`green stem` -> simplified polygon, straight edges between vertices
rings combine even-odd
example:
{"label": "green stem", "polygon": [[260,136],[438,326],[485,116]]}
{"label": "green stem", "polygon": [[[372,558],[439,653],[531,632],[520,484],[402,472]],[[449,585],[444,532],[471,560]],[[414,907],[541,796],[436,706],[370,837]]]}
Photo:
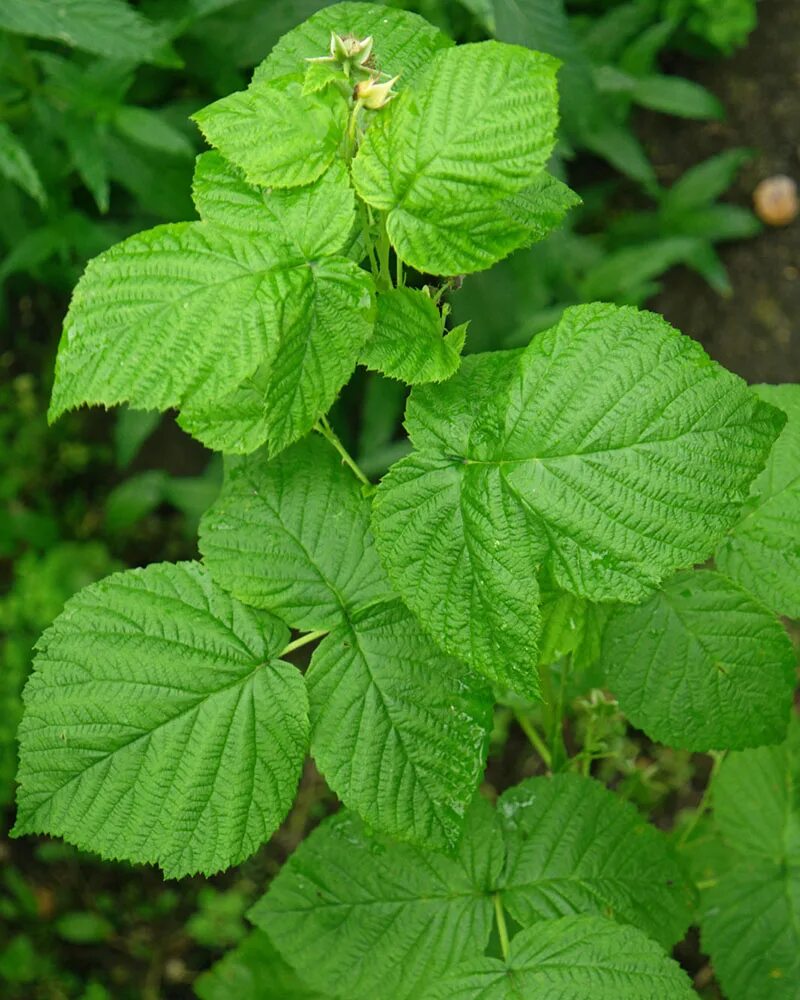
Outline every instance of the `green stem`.
{"label": "green stem", "polygon": [[323,415],[318,421],[314,428],[336,449],[345,464],[347,464],[361,482],[367,486],[372,486],[371,482],[365,475],[354,460],[347,451],[338,437],[331,427],[326,417]]}
{"label": "green stem", "polygon": [[590,776],[591,765],[594,758],[592,752],[592,745],[594,734],[594,725],[595,721],[594,716],[590,716],[587,726],[583,744],[583,751],[580,764],[580,773],[586,777]]}
{"label": "green stem", "polygon": [[684,847],[700,820],[710,806],[712,785],[719,768],[726,756],[726,752],[712,752],[713,763],[707,784],[702,797],[689,822],[682,832],[677,844],[678,848]]}
{"label": "green stem", "polygon": [[403,262],[398,253],[396,259],[396,279],[395,283],[397,288],[403,287],[405,283],[403,267]]}
{"label": "green stem", "polygon": [[499,893],[495,893],[493,897],[494,909],[502,955],[504,960],[507,961],[509,953],[509,940],[508,933],[502,901]]}
{"label": "green stem", "polygon": [[385,291],[389,290],[393,287],[392,283],[390,265],[390,243],[386,226],[386,216],[382,213],[379,220],[379,236],[377,246],[377,251],[380,268],[378,279],[379,288]]}
{"label": "green stem", "polygon": [[541,758],[548,770],[550,769],[552,760],[550,752],[541,736],[529,718],[519,711],[514,710],[514,716],[518,724],[528,739]]}
{"label": "green stem", "polygon": [[379,275],[379,265],[374,250],[374,242],[372,237],[370,220],[366,204],[359,197],[359,213],[362,225],[362,230],[373,277],[377,282]]}
{"label": "green stem", "polygon": [[308,633],[291,642],[279,653],[279,658],[304,646],[321,638],[327,634],[327,630],[321,630]]}

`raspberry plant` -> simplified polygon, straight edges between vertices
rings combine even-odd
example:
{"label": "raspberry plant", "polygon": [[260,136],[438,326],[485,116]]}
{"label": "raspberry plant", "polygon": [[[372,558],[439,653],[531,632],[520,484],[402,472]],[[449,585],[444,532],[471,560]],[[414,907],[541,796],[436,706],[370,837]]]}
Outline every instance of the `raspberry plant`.
{"label": "raspberry plant", "polygon": [[[783,900],[797,892],[798,839],[736,816],[736,788],[757,790],[787,831],[797,828],[798,740],[787,737],[794,682],[794,650],[775,613],[800,616],[797,545],[800,396],[794,385],[750,389],[655,314],[598,303],[574,307],[525,349],[461,357],[466,329],[447,329],[447,297],[465,277],[546,235],[578,199],[547,170],[557,125],[556,60],[546,55],[495,41],[457,47],[414,14],[347,2],[324,9],[285,36],[255,73],[251,86],[198,112],[196,120],[214,150],[198,157],[193,190],[200,221],[164,225],[130,238],[93,260],[74,292],[59,352],[51,415],[85,403],[179,410],[180,426],[228,459],[223,490],[200,526],[202,562],[154,565],[113,575],[79,593],[43,637],[25,697],[16,834],[48,832],[108,858],[160,865],[168,877],[217,872],[246,860],[275,831],[290,809],[307,752],[345,806],[302,843],[250,914],[259,929],[232,958],[268,984],[286,980],[286,995],[361,998],[681,998],[693,995],[687,977],[667,954],[693,920],[699,894],[683,855],[631,806],[589,776],[592,749],[568,757],[555,685],[598,669],[632,723],[673,748],[737,752],[718,769],[721,836],[762,859],[756,872],[735,866],[715,885],[724,902],[698,912],[731,998],[790,997],[798,928],[772,907],[750,939],[721,907],[745,907],[753,886]],[[360,471],[325,415],[359,363],[413,386],[405,418],[411,449],[376,486]],[[494,807],[478,793],[496,701],[520,707],[542,700],[549,714],[547,734],[526,725],[550,773],[505,791]],[[314,642],[304,675],[287,657]]]}

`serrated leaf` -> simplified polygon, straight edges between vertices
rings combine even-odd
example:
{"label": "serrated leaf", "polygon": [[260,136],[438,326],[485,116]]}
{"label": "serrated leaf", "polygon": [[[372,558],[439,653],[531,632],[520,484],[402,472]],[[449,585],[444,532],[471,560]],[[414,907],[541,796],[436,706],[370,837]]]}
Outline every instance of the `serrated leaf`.
{"label": "serrated leaf", "polygon": [[715,826],[738,863],[729,866],[704,894],[700,920],[703,949],[711,956],[718,979],[730,1000],[749,1000],[767,996],[782,1000],[795,1000],[800,977],[800,774],[800,724],[794,715],[784,744],[730,754],[724,759],[711,787]]}
{"label": "serrated leaf", "polygon": [[702,948],[712,958],[714,970],[728,1000],[797,1000],[800,977],[800,880],[797,867],[785,867],[765,860],[743,864],[725,875],[706,892],[700,921]]}
{"label": "serrated leaf", "polygon": [[190,158],[194,156],[195,148],[184,132],[172,125],[161,115],[153,109],[130,105],[123,105],[116,110],[113,121],[115,127],[124,137],[134,143],[167,156],[183,158]]}
{"label": "serrated leaf", "polygon": [[221,495],[201,521],[199,546],[213,578],[246,604],[271,610],[296,629],[331,629],[357,608],[393,596],[379,562],[369,529],[369,506],[356,480],[327,442],[313,435],[269,462],[260,453],[247,457],[227,470]]}
{"label": "serrated leaf", "polygon": [[637,601],[674,568],[702,560],[735,519],[749,483],[758,472],[781,420],[779,412],[759,402],[740,380],[709,360],[701,348],[652,314],[598,304],[567,309],[559,325],[536,337],[524,353],[478,356],[435,392],[413,390],[406,420],[415,451],[393,467],[377,491],[373,519],[376,542],[393,585],[441,646],[496,680],[523,692],[538,652],[538,567],[545,565],[556,587],[592,600]]}
{"label": "serrated leaf", "polygon": [[58,41],[77,48],[115,59],[139,61],[161,61],[166,35],[139,12],[123,0],[4,0],[0,10],[0,29]]}
{"label": "serrated leaf", "polygon": [[221,591],[198,564],[158,564],[112,576],[76,594],[39,643],[35,669],[24,691],[25,713],[20,729],[19,809],[14,834],[49,833],[106,857],[160,865],[169,877],[215,872],[245,859],[275,831],[292,803],[308,740],[307,700],[301,675],[277,657],[289,635],[285,626],[272,616],[246,608]]}
{"label": "serrated leaf", "polygon": [[603,643],[602,664],[608,684],[631,722],[653,739],[672,746],[691,750],[740,749],[781,741],[785,735],[795,684],[795,657],[790,639],[774,616],[737,585],[711,571],[684,571],[673,577],[640,606],[618,606],[606,628]]}
{"label": "serrated leaf", "polygon": [[525,928],[540,921],[582,912],[594,912],[637,927],[668,948],[678,941],[689,924],[693,894],[666,837],[640,817],[635,808],[592,779],[562,773],[551,778],[532,778],[502,794],[497,807],[505,833],[507,856],[501,900],[517,922]]}
{"label": "serrated leaf", "polygon": [[385,996],[397,1000],[415,1000],[429,983],[453,965],[487,946],[492,924],[491,888],[502,866],[502,850],[491,808],[484,800],[476,799],[469,811],[459,852],[452,858],[371,837],[354,814],[343,812],[328,819],[301,844],[249,914],[254,923],[267,932],[282,955],[314,986],[327,993],[332,987],[341,995],[356,1000]]}
{"label": "serrated leaf", "polygon": [[209,143],[219,149],[226,159],[242,169],[248,183],[279,188],[289,188],[308,184],[319,178],[334,162],[347,125],[348,107],[342,94],[333,88],[314,94],[304,94],[302,73],[271,80],[255,79],[246,91],[237,92],[215,102],[192,116]]}
{"label": "serrated leaf", "polygon": [[521,244],[517,233],[510,240],[503,230],[513,228],[511,218],[496,204],[528,188],[545,166],[552,150],[557,119],[555,80],[557,61],[546,55],[493,41],[441,51],[432,59],[429,71],[419,80],[419,92],[408,90],[372,123],[353,163],[353,179],[360,196],[375,208],[387,212],[387,232],[400,257],[421,271],[436,274],[465,273],[485,268]]}
{"label": "serrated leaf", "polygon": [[26,148],[5,123],[0,121],[0,174],[23,190],[42,206],[46,203],[47,197],[37,170]]}
{"label": "serrated leaf", "polygon": [[517,352],[466,357],[458,374],[439,387],[413,390],[405,421],[412,440],[419,450],[394,465],[379,487],[373,506],[373,528],[381,558],[397,590],[440,646],[502,686],[534,696],[538,693],[537,640],[540,629],[537,570],[542,553],[532,544],[524,515],[507,502],[501,478],[478,466],[468,466],[457,456],[467,447],[474,418],[493,393],[501,392],[518,358]]}
{"label": "serrated leaf", "polygon": [[546,172],[542,172],[533,183],[518,193],[505,198],[500,204],[503,214],[510,218],[513,223],[523,226],[528,234],[525,243],[529,244],[542,239],[561,224],[568,210],[581,204],[581,198],[565,184]]}
{"label": "serrated leaf", "polygon": [[712,786],[715,824],[726,842],[747,857],[757,857],[794,864],[800,863],[800,725],[796,716],[792,716],[787,739],[778,746],[766,747],[730,754],[722,764]]}
{"label": "serrated leaf", "polygon": [[410,85],[436,52],[453,44],[449,38],[417,14],[376,4],[346,2],[333,5],[318,11],[281,38],[265,61],[254,72],[254,81],[269,80],[306,70],[308,59],[328,55],[332,32],[363,38],[371,35],[374,39],[373,50],[376,67],[389,76],[401,75],[403,86]]}
{"label": "serrated leaf", "polygon": [[269,938],[263,931],[254,930],[236,947],[195,980],[193,987],[199,1000],[229,1000],[233,996],[239,1000],[322,1000],[324,995],[304,985],[297,975],[278,953]]}
{"label": "serrated leaf", "polygon": [[483,772],[492,718],[492,693],[456,661],[443,655],[421,631],[412,614],[398,600],[371,606],[335,628],[314,652],[306,677],[309,692],[313,756],[332,790],[370,825],[400,840],[435,848],[455,847],[463,830],[464,816]]}
{"label": "serrated leaf", "polygon": [[407,288],[396,288],[378,296],[376,321],[372,336],[363,349],[360,361],[367,367],[410,384],[444,381],[459,368],[466,330],[463,326],[444,335],[442,318],[437,307],[425,291]]}
{"label": "serrated leaf", "polygon": [[515,1000],[525,996],[542,1000],[652,1000],[689,1000],[696,995],[685,972],[642,932],[634,927],[623,927],[598,917],[573,916],[544,922],[519,933],[512,939],[507,962],[489,958],[474,958],[425,993],[425,1000]]}
{"label": "serrated leaf", "polygon": [[751,494],[740,518],[715,555],[718,568],[757,596],[776,612],[794,618],[800,617],[800,386],[788,384],[775,386],[765,385],[753,387],[760,398],[786,412],[788,420],[767,461],[767,466],[753,484]]}
{"label": "serrated leaf", "polygon": [[[163,226],[127,239],[91,262],[75,291],[60,346],[50,419],[83,402],[111,405],[126,401],[145,410],[181,406],[183,425],[223,450],[252,449],[267,440],[273,454],[307,432],[319,415],[328,409],[352,370],[372,326],[372,278],[349,259],[334,253],[348,242],[353,220],[352,197],[342,170],[302,190],[263,195],[259,213],[253,205],[254,232],[244,230],[242,219],[254,194],[217,158],[201,159],[196,197],[200,208],[217,221]],[[239,399],[230,397],[255,385],[258,394],[239,421],[230,421]],[[333,213],[320,219],[319,211],[329,198]]]}

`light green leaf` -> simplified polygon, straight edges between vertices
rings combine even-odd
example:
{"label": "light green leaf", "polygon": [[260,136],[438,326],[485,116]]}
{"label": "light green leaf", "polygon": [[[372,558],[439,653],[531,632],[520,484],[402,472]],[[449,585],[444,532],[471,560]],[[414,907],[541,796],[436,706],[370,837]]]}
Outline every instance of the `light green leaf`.
{"label": "light green leaf", "polygon": [[607,617],[613,605],[605,604],[594,604],[563,591],[544,589],[541,596],[542,629],[539,658],[540,665],[550,665],[556,663],[565,656],[570,655],[573,668],[579,671],[591,666],[600,656],[600,645]]}
{"label": "light green leaf", "polygon": [[[797,868],[766,861],[744,863],[723,876],[705,895],[701,921],[702,950],[711,956],[716,975],[728,1000],[797,1000],[800,977],[800,876]],[[739,808],[745,808],[746,799]]]}
{"label": "light green leaf", "polygon": [[450,377],[459,367],[466,333],[465,325],[444,335],[443,320],[436,305],[425,291],[407,288],[395,288],[378,297],[375,328],[361,355],[360,361],[367,367],[410,384],[442,381]]}
{"label": "light green leaf", "polygon": [[242,169],[248,182],[271,187],[284,188],[307,184],[319,178],[333,162],[346,128],[348,109],[344,96],[333,87],[316,94],[304,94],[302,74],[294,74],[274,80],[255,80],[246,91],[237,92],[219,100],[192,116],[211,145],[217,147],[226,159]]}
{"label": "light green leaf", "polygon": [[795,684],[795,657],[791,642],[776,618],[745,591],[721,575],[708,571],[684,571],[673,577],[640,606],[619,606],[607,625],[603,642],[602,664],[608,684],[631,722],[654,740],[688,750],[741,749],[779,741],[785,737]]}
{"label": "light green leaf", "polygon": [[[25,147],[4,122],[0,122],[0,173],[8,180],[14,183],[28,194],[42,206],[46,203],[47,197],[37,170],[30,157]],[[0,24],[3,19],[0,14]]]}
{"label": "light green leaf", "polygon": [[735,519],[746,492],[780,426],[781,414],[757,400],[740,380],[709,360],[701,348],[651,313],[597,304],[568,309],[558,326],[536,337],[524,353],[476,357],[439,389],[413,391],[406,421],[415,451],[392,468],[375,496],[373,525],[380,554],[395,588],[441,646],[493,678],[521,691],[537,657],[539,567],[545,564],[556,587],[592,600],[638,601],[675,568],[702,560]]}
{"label": "light green leaf", "polygon": [[507,962],[489,958],[473,958],[425,993],[425,1000],[516,1000],[529,997],[538,1000],[688,1000],[696,996],[685,972],[641,931],[633,927],[623,927],[598,917],[574,916],[545,922],[519,933],[512,939]]}
{"label": "light green leaf", "polygon": [[775,386],[763,385],[755,387],[755,391],[762,399],[786,412],[788,420],[768,459],[766,468],[753,484],[751,495],[742,513],[741,519],[721,545],[715,557],[720,570],[740,583],[778,613],[800,619],[800,386],[788,384]]}
{"label": "light green leaf", "polygon": [[501,234],[511,221],[497,210],[497,203],[528,188],[543,169],[552,151],[557,117],[555,78],[557,60],[516,46],[487,42],[442,51],[435,56],[428,72],[419,82],[419,93],[408,90],[372,123],[353,164],[353,180],[362,199],[386,213],[388,234],[400,257],[421,271],[437,274],[465,273],[486,267],[520,244],[517,234],[510,241]]}
{"label": "light green leaf", "polygon": [[693,894],[665,836],[641,818],[634,807],[591,779],[561,773],[550,778],[532,778],[502,794],[497,808],[505,831],[507,858],[502,891],[503,903],[517,922],[525,928],[540,921],[582,912],[595,912],[637,927],[668,948],[680,939],[689,924]]}
{"label": "light green leaf", "polygon": [[491,807],[478,797],[469,810],[463,840],[454,858],[371,837],[356,817],[344,811],[328,819],[300,845],[249,915],[256,925],[267,932],[282,955],[315,987],[328,993],[332,987],[349,1000],[372,1000],[379,995],[397,1000],[415,1000],[430,983],[455,964],[486,947],[491,930],[493,909],[490,892],[502,864],[502,849]]}
{"label": "light green leaf", "polygon": [[0,10],[0,28],[9,31],[58,41],[77,48],[115,59],[152,62],[160,60],[166,36],[161,30],[123,0],[3,0]]}
{"label": "light green leaf", "polygon": [[[245,230],[242,220],[253,193],[215,158],[201,158],[195,195],[199,206],[216,221],[162,226],[127,240],[93,260],[75,291],[59,353],[50,418],[84,402],[112,405],[125,401],[146,410],[181,406],[183,425],[221,450],[250,450],[267,440],[273,454],[307,432],[319,415],[327,410],[351,373],[372,325],[371,278],[351,261],[334,253],[350,239],[354,206],[341,169],[305,189],[262,196],[263,211],[252,215],[261,238]],[[240,419],[234,421],[238,391],[255,392]],[[322,219],[318,211],[330,197],[331,213]]]}
{"label": "light green leaf", "polygon": [[270,610],[296,629],[332,629],[357,608],[393,596],[375,551],[369,529],[369,503],[363,496],[358,482],[329,444],[315,434],[271,461],[257,453],[228,468],[220,497],[201,521],[199,547],[214,579],[245,603]]}
{"label": "light green leaf", "polygon": [[517,194],[508,197],[499,204],[503,213],[511,219],[514,224],[524,226],[528,234],[524,243],[529,244],[544,238],[551,231],[560,225],[569,209],[581,204],[581,198],[565,184],[543,171],[534,183]]}
{"label": "light green leaf", "polygon": [[107,858],[159,864],[170,878],[201,872],[209,874],[243,861],[274,832],[292,803],[308,741],[307,703],[303,679],[293,667],[277,658],[289,635],[285,626],[272,616],[246,608],[221,591],[196,563],[154,565],[112,576],[76,594],[39,643],[35,669],[24,692],[25,712],[20,729],[19,809],[14,834],[50,833]]}
{"label": "light green leaf", "polygon": [[269,938],[263,931],[254,930],[234,949],[228,953],[209,970],[200,975],[192,985],[199,1000],[230,1000],[234,997],[238,1000],[322,1000],[324,995],[303,985],[298,976],[278,953]]}
{"label": "light green leaf", "polygon": [[401,75],[402,87],[411,84],[438,50],[452,46],[449,38],[417,14],[376,4],[344,2],[318,11],[280,39],[267,59],[256,68],[253,82],[269,80],[306,70],[306,59],[328,55],[332,30],[341,36],[349,34],[359,38],[370,36],[374,39],[373,52],[377,67],[390,76]]}
{"label": "light green leaf", "polygon": [[788,738],[778,746],[759,748],[729,755],[722,764],[712,786],[715,824],[726,842],[747,857],[755,857],[800,864],[800,725],[796,716],[792,716]]}
{"label": "light green leaf", "polygon": [[411,613],[397,600],[369,607],[334,629],[315,651],[307,673],[312,729],[312,753],[327,782],[340,799],[372,826],[400,840],[435,848],[455,847],[462,832],[464,816],[483,772],[492,718],[492,693],[456,661],[444,656],[422,632]]}
{"label": "light green leaf", "polygon": [[708,159],[687,170],[662,196],[661,211],[670,214],[692,212],[713,202],[728,190],[742,166],[753,157],[752,151],[736,147]]}
{"label": "light green leaf", "polygon": [[518,359],[518,352],[466,357],[458,374],[439,387],[413,390],[405,423],[418,450],[394,465],[380,486],[374,502],[373,527],[380,556],[397,590],[440,646],[502,686],[533,696],[538,693],[537,640],[540,629],[537,571],[543,553],[532,540],[524,513],[506,497],[502,478],[477,465],[466,465],[459,456],[466,450],[475,418],[494,393],[501,393]]}

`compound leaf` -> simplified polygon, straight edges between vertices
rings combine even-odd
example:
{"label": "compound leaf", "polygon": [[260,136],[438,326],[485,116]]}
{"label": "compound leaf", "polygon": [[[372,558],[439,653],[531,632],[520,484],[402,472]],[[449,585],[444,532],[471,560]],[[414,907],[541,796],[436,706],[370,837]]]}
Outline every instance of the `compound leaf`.
{"label": "compound leaf", "polygon": [[676,575],[640,606],[619,606],[605,628],[602,663],[608,683],[631,722],[654,739],[673,746],[696,751],[715,749],[741,749],[779,741],[785,736],[795,684],[795,658],[790,640],[776,618],[738,586],[717,573],[684,571]]}
{"label": "compound leaf", "polygon": [[327,55],[333,30],[341,37],[351,35],[359,38],[373,36],[373,56],[376,68],[390,76],[401,75],[401,85],[408,86],[426,66],[438,50],[452,46],[452,41],[423,18],[413,13],[375,4],[346,2],[333,5],[318,11],[279,40],[266,60],[257,67],[254,73],[254,82],[273,79],[306,70],[308,64],[306,60]]}
{"label": "compound leaf", "polygon": [[314,758],[331,787],[343,802],[372,826],[396,838],[436,848],[454,847],[462,832],[464,816],[482,774],[492,719],[492,692],[468,674],[458,662],[443,655],[421,631],[412,614],[398,600],[369,607],[335,629],[314,652],[306,677],[309,693]]}
{"label": "compound leaf", "polygon": [[246,180],[253,184],[279,188],[289,188],[308,184],[319,178],[333,163],[346,128],[348,109],[343,95],[335,88],[312,94],[303,93],[303,75],[294,74],[274,80],[254,80],[246,91],[237,92],[221,99],[192,116],[209,143],[219,149],[225,158],[243,170]]}
{"label": "compound leaf", "polygon": [[[181,406],[183,425],[220,450],[247,451],[267,440],[273,454],[304,434],[330,405],[353,369],[372,327],[372,281],[368,274],[334,251],[348,242],[353,220],[352,198],[342,169],[299,191],[264,194],[252,214],[261,235],[244,231],[241,220],[254,194],[219,158],[201,158],[195,194],[201,211],[209,213],[215,221],[162,226],[126,240],[91,262],[77,287],[65,322],[51,407],[51,419],[83,402],[111,405],[125,401],[145,410]],[[330,198],[332,215],[321,221],[318,211]],[[243,393],[248,406],[237,420],[235,411]]]}
{"label": "compound leaf", "polygon": [[437,307],[426,292],[408,288],[396,288],[378,296],[376,321],[372,336],[365,346],[359,361],[367,367],[410,384],[444,381],[459,368],[467,328],[463,325],[444,335],[442,318]]}
{"label": "compound leaf", "polygon": [[721,545],[715,556],[718,568],[753,593],[779,614],[794,618],[800,617],[800,385],[761,385],[753,388],[759,397],[788,414],[788,420],[770,455],[765,469],[753,484],[751,495],[742,513],[741,519]]}
{"label": "compound leaf", "polygon": [[502,891],[503,904],[524,928],[540,921],[582,912],[595,912],[636,926],[668,948],[680,939],[690,920],[692,893],[664,835],[644,821],[630,803],[624,802],[593,779],[564,774],[546,778],[532,778],[502,794],[497,808],[505,831],[507,858]]}
{"label": "compound leaf", "polygon": [[387,232],[400,257],[421,271],[436,274],[464,273],[485,268],[524,242],[523,231],[509,236],[503,232],[513,228],[511,215],[497,209],[497,203],[528,188],[544,167],[552,151],[557,120],[556,59],[515,46],[486,42],[440,51],[419,83],[420,91],[407,90],[370,127],[353,164],[353,179],[361,198],[387,214]]}
{"label": "compound leaf", "polygon": [[222,494],[202,519],[200,527],[200,549],[214,579],[246,604],[271,610],[294,628],[313,630],[333,628],[354,609],[393,596],[375,551],[369,529],[369,505],[353,475],[345,468],[333,448],[320,437],[312,435],[269,462],[259,453],[246,458],[227,469]]}
{"label": "compound leaf", "polygon": [[696,997],[686,973],[638,928],[619,925],[599,917],[582,915],[542,922],[512,938],[507,962],[489,958],[475,958],[435,985],[425,996],[425,1000],[517,1000],[521,997],[534,997],[538,1000],[662,1000],[689,1000]]}
{"label": "compound leaf", "polygon": [[407,423],[415,451],[392,468],[378,490],[372,523],[382,560],[396,589],[443,648],[513,688],[523,683],[528,659],[536,657],[538,572],[543,565],[556,587],[588,599],[638,601],[675,568],[702,560],[735,519],[744,496],[781,424],[782,415],[750,393],[742,381],[709,360],[701,348],[652,314],[596,303],[569,309],[556,327],[536,337],[524,352],[475,357],[439,389],[412,391]]}
{"label": "compound leaf", "polygon": [[453,965],[486,947],[491,932],[493,907],[490,892],[502,864],[502,850],[491,806],[477,797],[467,815],[463,838],[456,856],[439,855],[372,837],[354,815],[343,811],[325,821],[297,849],[249,915],[269,935],[280,952],[315,987],[327,993],[333,983],[339,994],[355,1000],[386,996],[398,1000],[411,1000]]}
{"label": "compound leaf", "polygon": [[285,626],[272,616],[246,608],[215,586],[199,564],[159,564],[114,575],[76,594],[39,643],[35,669],[24,692],[25,712],[20,728],[19,812],[14,834],[49,833],[106,857],[160,865],[169,877],[215,872],[242,861],[267,839],[283,819],[292,803],[308,741],[307,701],[302,676],[277,657],[289,635]]}

